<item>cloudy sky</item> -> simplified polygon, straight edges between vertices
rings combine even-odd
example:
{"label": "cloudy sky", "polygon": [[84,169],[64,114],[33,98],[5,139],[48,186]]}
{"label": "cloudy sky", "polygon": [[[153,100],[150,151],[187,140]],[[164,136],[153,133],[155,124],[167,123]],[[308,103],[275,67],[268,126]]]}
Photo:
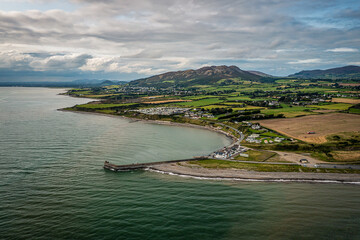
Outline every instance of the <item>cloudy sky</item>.
{"label": "cloudy sky", "polygon": [[279,76],[283,76],[305,69],[323,69],[347,65],[360,65],[360,0],[354,0],[122,0],[0,0],[0,81],[58,80],[63,81],[86,78],[131,80],[168,71],[193,69],[208,65],[234,65],[246,70],[257,70]]}

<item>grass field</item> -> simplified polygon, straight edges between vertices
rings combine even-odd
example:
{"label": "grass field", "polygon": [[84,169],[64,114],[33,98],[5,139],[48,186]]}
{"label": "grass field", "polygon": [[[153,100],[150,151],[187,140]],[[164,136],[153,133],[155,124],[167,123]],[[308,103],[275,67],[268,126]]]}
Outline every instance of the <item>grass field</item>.
{"label": "grass field", "polygon": [[329,173],[360,173],[360,170],[351,169],[339,169],[311,168],[303,167],[299,165],[281,165],[269,164],[247,163],[228,161],[224,160],[220,160],[208,159],[210,160],[191,161],[188,163],[198,165],[205,168],[226,169],[240,169],[249,171],[266,172],[306,172]]}
{"label": "grass field", "polygon": [[321,109],[338,110],[345,110],[349,109],[352,105],[353,104],[343,103],[336,103],[332,104],[316,105],[309,105],[309,107],[311,107]]}
{"label": "grass field", "polygon": [[243,157],[239,155],[235,157],[236,160],[249,161],[255,161],[262,162],[269,161],[274,162],[272,161],[280,160],[277,153],[268,151],[249,150],[245,153],[249,155],[249,157]]}
{"label": "grass field", "polygon": [[228,97],[227,100],[230,101],[259,101],[268,100],[270,99],[262,98],[253,98],[253,99],[247,96],[237,96],[235,97]]}
{"label": "grass field", "polygon": [[240,110],[253,110],[260,109],[264,109],[264,107],[253,106],[249,106],[249,105],[245,107],[240,107],[232,108],[232,109],[237,111]]}
{"label": "grass field", "polygon": [[360,109],[352,108],[350,108],[349,110],[349,114],[350,113],[360,114]]}
{"label": "grass field", "polygon": [[[287,119],[273,119],[256,121],[265,127],[272,129],[282,134],[311,143],[323,143],[327,141],[326,136],[342,132],[349,132],[360,131],[360,115],[341,113],[332,113],[328,114],[316,115]],[[310,131],[314,131],[316,134],[306,134]]]}
{"label": "grass field", "polygon": [[346,162],[351,161],[359,161],[360,159],[360,151],[333,151],[331,153],[333,157],[336,161]]}
{"label": "grass field", "polygon": [[195,101],[189,102],[184,102],[176,103],[173,105],[188,107],[198,107],[210,105],[220,103],[224,101],[225,100],[219,100],[219,98],[205,98],[207,99],[203,99]]}
{"label": "grass field", "polygon": [[222,108],[231,108],[231,106],[225,105],[209,105],[207,106],[202,107],[205,109]]}
{"label": "grass field", "polygon": [[310,108],[302,106],[295,106],[291,107],[285,104],[281,104],[282,108],[274,109],[266,109],[261,111],[262,113],[267,114],[284,114],[285,117],[289,118],[306,115],[317,114],[310,111],[308,111],[315,108]]}
{"label": "grass field", "polygon": [[159,104],[166,103],[181,102],[189,102],[192,100],[188,100],[174,99],[170,99],[166,100],[152,101],[146,101],[142,103],[151,104]]}
{"label": "grass field", "polygon": [[189,100],[199,100],[207,98],[218,98],[218,96],[204,95],[198,95],[194,96],[190,96],[182,97],[182,99]]}

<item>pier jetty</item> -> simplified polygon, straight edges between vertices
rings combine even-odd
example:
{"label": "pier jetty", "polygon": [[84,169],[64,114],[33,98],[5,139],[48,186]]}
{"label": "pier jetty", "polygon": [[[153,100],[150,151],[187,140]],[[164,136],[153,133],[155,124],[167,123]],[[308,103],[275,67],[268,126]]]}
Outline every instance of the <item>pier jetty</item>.
{"label": "pier jetty", "polygon": [[202,156],[198,157],[196,157],[188,159],[175,160],[161,161],[157,162],[141,163],[131,164],[123,165],[119,165],[111,164],[110,162],[106,161],[104,163],[104,169],[105,169],[117,172],[118,171],[127,171],[134,170],[145,169],[152,166],[167,163],[173,163],[191,161],[195,161],[208,159],[208,157]]}

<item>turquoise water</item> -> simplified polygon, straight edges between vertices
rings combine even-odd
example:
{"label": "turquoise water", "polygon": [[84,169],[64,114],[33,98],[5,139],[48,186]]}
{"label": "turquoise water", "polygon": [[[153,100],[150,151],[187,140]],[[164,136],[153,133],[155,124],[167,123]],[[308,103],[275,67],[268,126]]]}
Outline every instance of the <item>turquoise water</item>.
{"label": "turquoise water", "polygon": [[228,139],[216,133],[200,129],[158,125],[138,122],[133,123],[121,118],[56,111],[55,109],[89,101],[56,95],[62,90],[41,88],[0,88],[0,239],[360,239],[360,187],[356,185],[329,184],[245,182],[197,180],[142,171],[115,173],[103,170],[102,165],[105,159],[115,163],[128,163],[185,158],[208,153],[229,143]]}

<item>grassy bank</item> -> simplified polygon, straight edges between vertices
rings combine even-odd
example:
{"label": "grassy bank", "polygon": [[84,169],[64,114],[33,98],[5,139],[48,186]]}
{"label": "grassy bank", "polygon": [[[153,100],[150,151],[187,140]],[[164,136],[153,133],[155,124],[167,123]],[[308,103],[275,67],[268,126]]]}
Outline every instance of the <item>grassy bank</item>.
{"label": "grassy bank", "polygon": [[308,143],[300,141],[295,142],[281,143],[274,145],[254,144],[244,143],[243,145],[253,148],[267,150],[286,151],[300,153],[311,153],[312,157],[325,161],[330,162],[336,162],[356,164],[360,164],[360,133],[354,132],[350,133],[344,133],[334,134],[327,137],[328,142],[320,144]]}
{"label": "grassy bank", "polygon": [[335,169],[315,168],[311,168],[303,167],[299,165],[282,165],[268,164],[248,163],[236,162],[223,160],[207,159],[209,160],[192,161],[188,163],[198,165],[205,168],[218,169],[239,169],[248,171],[265,172],[302,172],[325,173],[354,173],[359,174],[360,170],[350,169]]}

